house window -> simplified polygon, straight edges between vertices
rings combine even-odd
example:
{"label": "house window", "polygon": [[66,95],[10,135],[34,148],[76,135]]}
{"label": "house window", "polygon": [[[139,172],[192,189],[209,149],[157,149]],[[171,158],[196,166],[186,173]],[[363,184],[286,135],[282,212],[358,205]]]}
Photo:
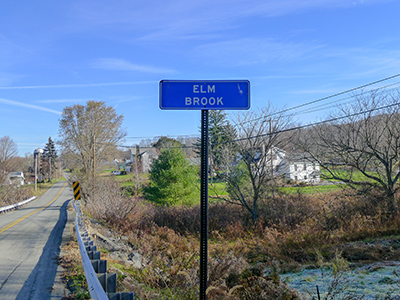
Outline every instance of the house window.
{"label": "house window", "polygon": [[[297,171],[297,166],[298,165],[294,164],[294,170]],[[296,180],[297,180],[297,179],[296,178]]]}
{"label": "house window", "polygon": [[304,176],[304,180],[307,180],[307,176]]}
{"label": "house window", "polygon": [[316,164],[314,162],[313,166],[313,170],[316,170]]}
{"label": "house window", "polygon": [[304,163],[304,165],[303,169],[306,170],[307,168],[306,163]]}
{"label": "house window", "polygon": [[295,181],[298,181],[298,177],[296,175],[295,177]]}

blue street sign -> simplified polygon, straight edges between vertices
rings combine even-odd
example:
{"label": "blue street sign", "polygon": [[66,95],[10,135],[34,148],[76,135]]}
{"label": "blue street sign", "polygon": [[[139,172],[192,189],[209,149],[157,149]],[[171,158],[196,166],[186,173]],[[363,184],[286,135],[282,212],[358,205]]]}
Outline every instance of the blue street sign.
{"label": "blue street sign", "polygon": [[159,107],[164,110],[246,110],[250,108],[250,82],[247,80],[206,80],[202,81],[190,80],[160,80],[159,99]]}

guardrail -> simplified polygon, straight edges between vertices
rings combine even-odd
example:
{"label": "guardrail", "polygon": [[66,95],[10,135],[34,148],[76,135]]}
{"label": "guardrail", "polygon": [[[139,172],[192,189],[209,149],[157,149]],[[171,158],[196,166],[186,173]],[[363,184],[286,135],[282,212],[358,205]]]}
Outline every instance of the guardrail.
{"label": "guardrail", "polygon": [[36,199],[36,196],[34,196],[30,198],[18,203],[10,205],[3,207],[0,208],[0,214],[3,213],[7,212],[14,209],[17,209],[22,206]]}
{"label": "guardrail", "polygon": [[74,201],[73,204],[76,214],[75,219],[75,226],[81,257],[86,279],[88,284],[88,288],[92,299],[97,300],[134,300],[134,293],[116,293],[117,274],[107,274],[107,260],[101,260],[100,256],[100,251],[97,251],[97,247],[93,243],[90,238],[82,223],[82,215],[79,201]]}

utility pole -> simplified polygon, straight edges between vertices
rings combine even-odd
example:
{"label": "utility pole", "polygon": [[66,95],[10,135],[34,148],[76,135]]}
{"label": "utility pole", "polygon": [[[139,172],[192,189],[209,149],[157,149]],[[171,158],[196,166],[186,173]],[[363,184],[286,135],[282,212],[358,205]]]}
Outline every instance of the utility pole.
{"label": "utility pole", "polygon": [[135,161],[136,167],[136,178],[135,191],[135,195],[136,199],[138,197],[138,193],[139,177],[139,169],[138,171],[139,166],[139,162],[138,162],[140,154],[140,146],[138,145],[136,145]]}
{"label": "utility pole", "polygon": [[213,176],[214,166],[212,152],[212,142],[210,138],[210,144],[209,142],[210,148],[209,147],[210,161],[210,184],[212,187],[213,183]]}
{"label": "utility pole", "polygon": [[[271,151],[270,149],[271,153],[270,155],[271,163],[271,175],[273,178],[274,173],[273,175],[273,147],[272,143],[270,143]],[[270,140],[272,137],[271,138],[272,129],[272,119],[270,119],[269,126]]]}
{"label": "utility pole", "polygon": [[95,135],[94,133],[93,142],[93,184],[95,179],[96,161],[96,156],[95,158],[96,152],[96,140]]}
{"label": "utility pole", "polygon": [[44,152],[44,150],[40,148],[38,148],[34,150],[34,159],[35,169],[34,167],[35,171],[35,191],[37,191],[37,179],[38,175],[37,177],[38,167],[38,156],[40,156],[40,154]]}
{"label": "utility pole", "polygon": [[50,183],[52,180],[52,175],[51,160],[51,155],[49,158],[49,168],[50,172],[49,177]]}
{"label": "utility pole", "polygon": [[95,181],[96,164],[96,135],[94,131],[93,136],[93,168],[92,173],[93,187],[93,194],[96,189],[95,184],[96,184]]}
{"label": "utility pole", "polygon": [[38,153],[34,152],[34,161],[35,177],[34,182],[35,180],[35,193],[37,190],[37,154]]}

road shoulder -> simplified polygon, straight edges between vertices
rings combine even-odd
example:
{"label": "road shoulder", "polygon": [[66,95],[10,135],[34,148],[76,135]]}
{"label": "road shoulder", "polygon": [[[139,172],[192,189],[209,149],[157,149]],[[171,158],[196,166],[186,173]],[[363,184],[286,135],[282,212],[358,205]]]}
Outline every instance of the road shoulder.
{"label": "road shoulder", "polygon": [[67,221],[65,227],[63,231],[62,240],[60,247],[60,253],[57,259],[58,266],[57,268],[55,280],[52,289],[50,300],[63,299],[67,298],[70,293],[68,289],[67,284],[64,279],[65,270],[59,262],[61,257],[67,254],[64,249],[65,244],[66,245],[75,238],[74,224],[75,220],[75,213],[72,205],[72,201],[69,201],[67,208]]}

